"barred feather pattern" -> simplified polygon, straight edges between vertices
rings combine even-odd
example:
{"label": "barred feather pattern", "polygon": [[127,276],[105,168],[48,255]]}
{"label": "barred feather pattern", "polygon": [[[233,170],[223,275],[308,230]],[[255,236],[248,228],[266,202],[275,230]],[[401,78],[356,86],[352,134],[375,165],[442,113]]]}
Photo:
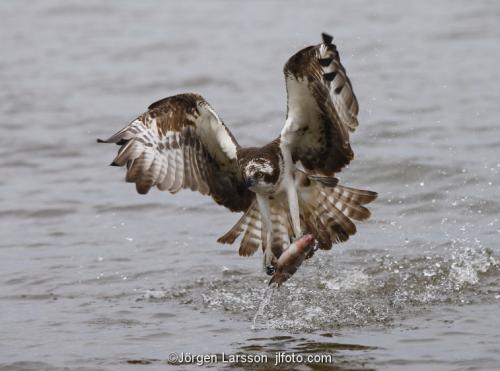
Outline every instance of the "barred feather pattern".
{"label": "barred feather pattern", "polygon": [[140,123],[136,125],[134,121],[133,126],[137,132],[135,137],[127,142],[120,150],[117,156],[113,161],[114,165],[120,166],[127,165],[126,181],[136,184],[137,191],[142,194],[147,193],[151,188],[156,186],[160,189],[175,193],[184,188],[188,188],[194,191],[198,191],[203,194],[209,194],[209,186],[206,180],[209,176],[209,171],[204,164],[207,155],[198,139],[190,132],[194,129],[187,127],[180,132],[167,132],[165,136],[161,138],[154,132],[149,130]]}
{"label": "barred feather pattern", "polygon": [[260,214],[257,206],[255,205],[251,210],[246,221],[245,225],[244,234],[240,244],[239,255],[244,256],[249,256],[254,254],[263,243],[266,239],[262,239],[262,223],[260,219]]}
{"label": "barred feather pattern", "polygon": [[324,43],[319,45],[319,59],[325,61],[332,61],[327,65],[322,68],[324,75],[334,77],[331,81],[325,79],[333,104],[342,124],[347,126],[350,131],[354,131],[359,126],[357,117],[359,110],[359,106],[350,81],[345,69],[341,63],[337,49],[335,44],[330,44]]}
{"label": "barred feather pattern", "polygon": [[282,204],[276,202],[270,204],[271,214],[272,231],[271,236],[271,250],[276,258],[279,258],[282,252],[290,245],[293,234],[293,230],[291,218],[287,208]]}
{"label": "barred feather pattern", "polygon": [[[357,232],[353,220],[360,221],[370,218],[370,212],[364,205],[373,201],[378,195],[374,192],[337,185],[337,180],[333,178],[323,179],[317,179],[305,176],[305,180],[299,186],[301,221],[304,228],[304,233],[312,233],[318,242],[321,249],[331,249],[332,245],[345,241]],[[257,203],[254,202],[232,229],[219,239],[218,242],[232,244],[239,236],[243,234],[239,252],[240,256],[252,256],[261,245],[264,250],[266,238]],[[282,251],[288,247],[294,237],[290,215],[286,204],[275,200],[271,200],[272,242],[271,248],[275,256],[279,257]]]}
{"label": "barred feather pattern", "polygon": [[303,194],[309,202],[302,202],[301,207],[306,215],[304,223],[308,229],[308,233],[315,235],[321,249],[330,249],[334,244],[346,241],[356,233],[356,227],[353,220],[361,221],[370,218],[370,211],[364,205],[374,200],[378,195],[374,192],[356,189],[339,185],[333,187],[329,187],[322,183],[317,181],[311,181],[309,185],[303,187]]}
{"label": "barred feather pattern", "polygon": [[260,213],[255,200],[234,226],[225,234],[216,241],[223,244],[233,244],[238,237],[243,233],[243,237],[240,244],[239,253],[240,256],[252,256],[262,244],[265,239],[262,239]]}
{"label": "barred feather pattern", "polygon": [[323,43],[313,46],[306,47],[290,57],[284,67],[284,71],[287,90],[287,118],[281,133],[281,142],[286,143],[292,155],[292,159],[294,163],[300,162],[309,173],[316,173],[326,176],[332,176],[350,163],[354,155],[350,143],[349,132],[355,130],[358,125],[357,115],[359,110],[358,103],[345,69],[340,60],[339,54],[331,36],[323,34]]}
{"label": "barred feather pattern", "polygon": [[[239,256],[251,256],[261,247],[263,251],[267,248],[266,244],[267,238],[266,233],[266,229],[262,222],[258,205],[255,201],[233,227],[224,235],[218,239],[218,243],[231,244],[241,235],[243,235],[240,245],[239,252]],[[277,202],[271,202],[270,208],[271,214],[272,229],[271,249],[278,258],[282,251],[288,247],[291,241],[291,236],[293,235],[290,217],[281,203]]]}
{"label": "barred feather pattern", "polygon": [[103,143],[114,143],[121,146],[111,165],[127,167],[126,182],[135,183],[138,192],[144,194],[154,187],[174,193],[182,189],[190,189],[212,197],[218,203],[233,211],[245,211],[256,197],[246,186],[237,163],[237,151],[240,147],[230,132],[212,108],[201,96],[194,94],[178,94],[161,100],[150,105],[147,111],[108,139],[97,141]]}

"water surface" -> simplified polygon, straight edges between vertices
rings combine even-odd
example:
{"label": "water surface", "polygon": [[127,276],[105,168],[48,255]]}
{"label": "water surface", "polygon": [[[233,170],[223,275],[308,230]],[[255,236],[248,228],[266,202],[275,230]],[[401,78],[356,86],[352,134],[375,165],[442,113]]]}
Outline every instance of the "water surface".
{"label": "water surface", "polygon": [[[233,2],[25,1],[1,2],[0,113],[0,307],[0,370],[58,370],[193,369],[192,365],[174,366],[168,363],[170,353],[217,354],[265,354],[272,358],[278,352],[333,355],[333,365],[340,370],[494,370],[500,362],[498,315],[500,295],[500,187],[498,102],[500,97],[500,5],[494,1],[393,2],[374,3],[368,1],[240,3]],[[358,234],[347,243],[316,255],[271,299],[252,330],[252,321],[264,295],[267,278],[261,271],[261,256],[239,258],[236,247],[220,246],[215,241],[239,218],[189,190],[173,196],[155,190],[143,197],[123,181],[124,170],[108,167],[116,148],[95,144],[96,137],[107,137],[142,112],[155,99],[190,90],[202,94],[222,116],[242,145],[262,144],[278,134],[283,124],[286,105],[282,66],[297,49],[319,41],[321,31],[332,32],[360,102],[360,127],[352,137],[356,160],[340,176],[344,184],[378,191],[381,197],[372,205],[373,219],[359,225]],[[253,369],[253,365],[217,363],[203,367]],[[328,365],[282,365],[282,369],[327,369]]]}

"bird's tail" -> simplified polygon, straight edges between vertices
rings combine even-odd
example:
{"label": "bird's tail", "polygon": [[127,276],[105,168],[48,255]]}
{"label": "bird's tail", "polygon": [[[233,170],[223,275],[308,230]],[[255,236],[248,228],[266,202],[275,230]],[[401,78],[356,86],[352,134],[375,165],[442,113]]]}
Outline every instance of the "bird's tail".
{"label": "bird's tail", "polygon": [[[240,244],[239,253],[240,256],[252,256],[261,246],[263,251],[266,249],[267,237],[265,229],[262,222],[258,204],[254,201],[242,216],[231,229],[217,240],[219,243],[228,244],[233,244],[238,237],[243,234],[243,237]],[[292,227],[289,215],[280,205],[271,202],[270,206],[272,227],[273,227],[272,233],[271,248],[275,255],[279,256],[281,252],[289,246],[292,233]]]}
{"label": "bird's tail", "polygon": [[[328,178],[313,176],[304,175],[304,179],[299,183],[300,217],[304,232],[313,234],[318,242],[319,249],[330,249],[333,244],[345,241],[357,232],[353,220],[360,221],[368,219],[372,213],[364,206],[376,199],[378,193],[370,191],[357,189],[339,185],[337,178]],[[242,216],[228,232],[218,239],[218,243],[232,244],[242,235],[239,251],[240,256],[251,256],[261,247],[265,251],[267,238],[257,203],[254,201]],[[291,218],[286,206],[275,202],[270,203],[271,218],[273,229],[272,233],[271,250],[277,256],[290,245],[292,238],[300,236],[294,236],[291,222]]]}
{"label": "bird's tail", "polygon": [[216,241],[223,244],[233,244],[236,239],[243,233],[243,238],[240,244],[239,255],[244,256],[252,256],[262,243],[261,232],[261,223],[259,210],[256,202],[254,201],[242,216],[231,229]]}
{"label": "bird's tail", "polygon": [[319,247],[323,249],[330,249],[333,244],[345,241],[352,235],[356,234],[356,227],[353,220],[361,221],[369,218],[371,214],[369,210],[364,206],[376,199],[378,193],[365,190],[361,190],[340,185],[336,182],[330,182],[319,179],[309,178],[308,181],[301,185],[301,193],[304,197],[301,198],[301,218],[303,223],[306,227],[308,233],[312,233],[317,239]]}

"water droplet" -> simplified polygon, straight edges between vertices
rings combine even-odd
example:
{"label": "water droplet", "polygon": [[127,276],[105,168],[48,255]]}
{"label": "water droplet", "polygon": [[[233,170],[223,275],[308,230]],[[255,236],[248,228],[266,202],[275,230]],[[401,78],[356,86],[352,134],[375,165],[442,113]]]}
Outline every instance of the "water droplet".
{"label": "water droplet", "polygon": [[424,276],[429,277],[431,277],[435,275],[436,273],[432,271],[426,270],[423,271]]}

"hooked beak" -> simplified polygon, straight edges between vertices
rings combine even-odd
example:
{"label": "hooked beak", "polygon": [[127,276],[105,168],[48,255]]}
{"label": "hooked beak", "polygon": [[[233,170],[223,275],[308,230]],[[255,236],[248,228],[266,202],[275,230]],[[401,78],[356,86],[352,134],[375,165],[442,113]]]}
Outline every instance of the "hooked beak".
{"label": "hooked beak", "polygon": [[256,183],[257,185],[257,181],[254,177],[250,177],[245,179],[245,185],[248,189],[249,188],[255,185]]}

